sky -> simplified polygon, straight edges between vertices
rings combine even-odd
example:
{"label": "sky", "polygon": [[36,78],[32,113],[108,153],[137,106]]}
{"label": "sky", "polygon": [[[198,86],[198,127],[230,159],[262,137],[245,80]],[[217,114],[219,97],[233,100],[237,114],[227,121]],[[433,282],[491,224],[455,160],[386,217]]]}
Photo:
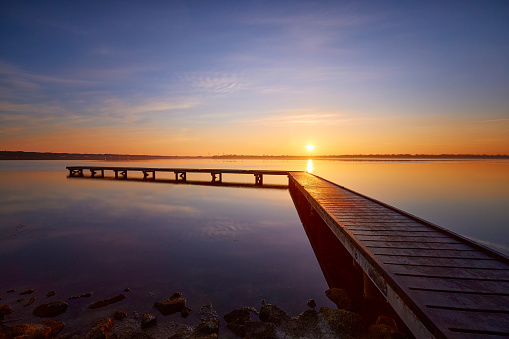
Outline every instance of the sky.
{"label": "sky", "polygon": [[[44,1],[2,0],[0,4],[0,150],[18,151],[176,155],[304,155],[424,153],[509,154],[509,1],[204,1]],[[306,145],[315,145],[313,151],[307,151]]]}

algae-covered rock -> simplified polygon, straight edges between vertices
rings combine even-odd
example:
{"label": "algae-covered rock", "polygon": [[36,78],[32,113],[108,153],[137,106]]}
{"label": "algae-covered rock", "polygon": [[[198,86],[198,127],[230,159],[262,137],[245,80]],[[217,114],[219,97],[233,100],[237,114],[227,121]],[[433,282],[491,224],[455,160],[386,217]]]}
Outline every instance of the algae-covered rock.
{"label": "algae-covered rock", "polygon": [[11,337],[34,338],[51,338],[56,336],[62,330],[65,325],[65,322],[49,320],[40,322],[24,324],[18,324],[11,327]]}
{"label": "algae-covered rock", "polygon": [[335,335],[340,336],[346,334],[353,336],[358,336],[365,331],[366,327],[363,320],[362,316],[356,313],[347,310],[339,309],[341,310],[336,310],[325,307],[323,307],[318,311],[319,324],[323,326],[328,326],[332,330]]}
{"label": "algae-covered rock", "polygon": [[272,304],[264,304],[266,305],[262,305],[259,315],[260,320],[263,322],[268,322],[276,324],[276,325],[287,321],[291,318],[287,313],[278,307]]}
{"label": "algae-covered rock", "polygon": [[85,338],[88,339],[98,339],[107,338],[114,325],[114,319],[110,318],[105,318],[99,320],[95,323],[93,328],[86,334]]}
{"label": "algae-covered rock", "polygon": [[346,290],[345,289],[337,288],[330,288],[332,289],[328,289],[325,293],[328,298],[333,302],[335,303],[338,309],[341,309],[352,310],[352,302]]}

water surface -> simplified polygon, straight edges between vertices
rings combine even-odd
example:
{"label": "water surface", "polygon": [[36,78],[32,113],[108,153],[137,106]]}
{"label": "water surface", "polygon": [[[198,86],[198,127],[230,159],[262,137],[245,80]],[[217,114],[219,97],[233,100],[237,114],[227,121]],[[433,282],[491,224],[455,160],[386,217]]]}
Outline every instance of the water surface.
{"label": "water surface", "polygon": [[[20,297],[4,293],[10,289],[35,289],[41,304],[46,292],[55,289],[59,298],[94,291],[94,301],[118,294],[128,287],[132,290],[120,308],[130,312],[155,312],[153,302],[166,299],[174,291],[182,291],[194,311],[210,301],[220,314],[245,306],[259,307],[262,298],[276,304],[295,316],[306,308],[305,302],[311,297],[321,306],[332,306],[322,293],[328,288],[287,190],[187,185],[114,180],[69,178],[64,166],[89,164],[109,166],[305,170],[387,203],[507,254],[509,247],[509,161],[354,161],[334,160],[294,161],[238,161],[201,159],[170,161],[118,163],[75,161],[0,161],[0,256],[2,260],[0,290],[4,303]],[[92,314],[85,308],[93,300],[79,300],[61,319],[76,327],[89,327],[90,317],[108,316],[117,306]],[[225,175],[222,180],[254,183],[254,176]],[[30,316],[30,309],[14,302],[19,321]],[[265,177],[265,183],[286,184],[285,177]],[[187,175],[190,180],[209,180],[211,175]]]}

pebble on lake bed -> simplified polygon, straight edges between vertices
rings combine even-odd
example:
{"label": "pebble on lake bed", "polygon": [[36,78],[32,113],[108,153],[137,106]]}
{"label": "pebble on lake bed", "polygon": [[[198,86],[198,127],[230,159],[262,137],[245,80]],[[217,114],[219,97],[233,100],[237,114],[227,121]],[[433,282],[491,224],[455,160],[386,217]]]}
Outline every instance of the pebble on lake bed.
{"label": "pebble on lake bed", "polygon": [[56,295],[56,291],[54,290],[47,292],[46,297],[46,299],[51,297],[55,295]]}

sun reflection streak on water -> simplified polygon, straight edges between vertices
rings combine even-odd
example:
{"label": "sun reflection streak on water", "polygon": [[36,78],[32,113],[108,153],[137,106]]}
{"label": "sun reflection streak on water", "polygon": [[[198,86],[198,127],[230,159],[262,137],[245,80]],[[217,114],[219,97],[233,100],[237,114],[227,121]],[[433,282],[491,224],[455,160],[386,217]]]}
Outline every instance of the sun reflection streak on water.
{"label": "sun reflection streak on water", "polygon": [[308,173],[312,173],[313,171],[313,163],[312,159],[308,159],[307,166],[307,171]]}

